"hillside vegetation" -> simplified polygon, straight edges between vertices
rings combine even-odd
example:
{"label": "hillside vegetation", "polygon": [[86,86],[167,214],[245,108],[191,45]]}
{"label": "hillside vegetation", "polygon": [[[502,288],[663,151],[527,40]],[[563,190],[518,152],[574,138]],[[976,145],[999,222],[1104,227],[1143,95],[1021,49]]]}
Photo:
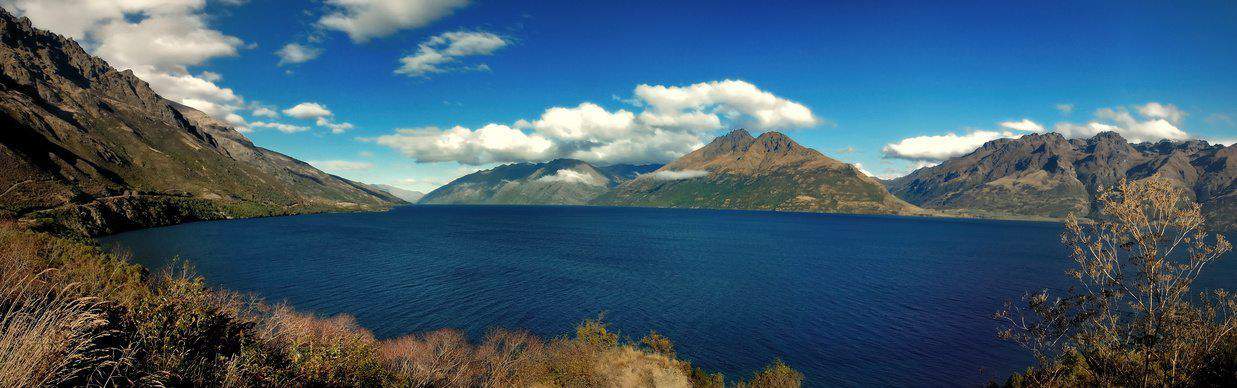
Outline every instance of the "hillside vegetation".
{"label": "hillside vegetation", "polygon": [[[447,329],[390,339],[377,339],[347,315],[320,318],[222,290],[212,290],[187,269],[150,274],[137,265],[85,243],[4,226],[0,232],[0,386],[338,386],[508,387],[513,386],[571,387],[594,386],[724,387],[723,375],[707,373],[678,357],[671,342],[654,331],[637,342],[626,342],[600,318],[584,320],[572,334],[546,340],[520,331],[494,329],[479,343],[470,343],[460,331]],[[732,386],[798,387],[804,376],[778,361],[745,380],[729,382]]]}

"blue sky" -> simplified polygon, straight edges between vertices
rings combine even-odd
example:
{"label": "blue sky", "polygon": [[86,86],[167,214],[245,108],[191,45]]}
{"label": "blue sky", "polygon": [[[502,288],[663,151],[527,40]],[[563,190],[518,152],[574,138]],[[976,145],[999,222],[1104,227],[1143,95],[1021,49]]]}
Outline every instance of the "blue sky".
{"label": "blue sky", "polygon": [[[118,67],[133,68],[163,94],[245,128],[255,143],[317,164],[328,171],[357,180],[427,190],[470,171],[497,163],[571,156],[602,162],[663,161],[737,125],[784,131],[803,144],[887,178],[968,151],[992,138],[1055,130],[1078,138],[1107,128],[1141,140],[1196,138],[1230,142],[1237,137],[1237,4],[1230,1],[1177,3],[1123,2],[916,2],[560,1],[354,0],[301,1],[171,0],[157,7],[118,0],[100,0],[85,9],[71,0],[0,0],[7,9],[30,17],[38,25],[69,35]],[[295,64],[275,53],[292,42],[318,55]],[[329,109],[328,117],[310,110],[284,111],[305,102]],[[399,73],[402,58],[414,58],[419,67]],[[82,20],[65,20],[63,12],[77,12]],[[278,115],[259,116],[255,109],[264,107]],[[565,108],[555,116],[542,116],[553,107]],[[164,35],[177,43],[161,47]]]}

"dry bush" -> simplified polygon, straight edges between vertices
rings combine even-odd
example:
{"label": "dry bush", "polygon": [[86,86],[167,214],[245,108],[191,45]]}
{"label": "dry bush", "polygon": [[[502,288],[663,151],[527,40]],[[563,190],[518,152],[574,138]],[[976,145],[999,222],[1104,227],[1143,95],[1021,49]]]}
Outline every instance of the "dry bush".
{"label": "dry bush", "polygon": [[1155,179],[1123,183],[1099,196],[1102,218],[1087,228],[1071,216],[1062,239],[1078,266],[1067,273],[1078,282],[1062,297],[1051,297],[1046,290],[1023,297],[1024,305],[1010,304],[994,316],[1008,325],[999,335],[1028,349],[1038,361],[1038,367],[1010,379],[1007,385],[1060,386],[1085,385],[1116,386],[1182,386],[1237,379],[1237,354],[1232,350],[1237,342],[1237,300],[1221,289],[1192,296],[1190,286],[1204,269],[1232,248],[1222,235],[1207,236],[1199,206],[1167,181]]}
{"label": "dry bush", "polygon": [[460,331],[444,329],[417,335],[412,335],[384,342],[382,346],[382,355],[394,373],[398,385],[411,386],[461,387],[478,385],[481,374],[475,351]]}
{"label": "dry bush", "polygon": [[547,353],[545,342],[528,332],[497,329],[490,332],[477,350],[478,365],[484,378],[482,385],[488,387],[529,386],[544,379],[547,369],[544,365]]}
{"label": "dry bush", "polygon": [[801,386],[804,377],[803,374],[793,369],[778,359],[754,375],[751,380],[738,382],[734,387],[738,388],[796,388]]}
{"label": "dry bush", "polygon": [[649,334],[642,338],[640,342],[652,352],[664,355],[668,357],[673,358],[675,355],[673,344],[669,339],[656,332],[651,330]]}
{"label": "dry bush", "polygon": [[380,384],[384,378],[384,370],[380,355],[380,344],[369,331],[359,327],[351,316],[341,315],[325,319],[299,313],[286,306],[276,307],[271,316],[263,321],[264,328],[262,337],[276,348],[285,352],[297,376],[304,384],[336,386],[372,386]]}

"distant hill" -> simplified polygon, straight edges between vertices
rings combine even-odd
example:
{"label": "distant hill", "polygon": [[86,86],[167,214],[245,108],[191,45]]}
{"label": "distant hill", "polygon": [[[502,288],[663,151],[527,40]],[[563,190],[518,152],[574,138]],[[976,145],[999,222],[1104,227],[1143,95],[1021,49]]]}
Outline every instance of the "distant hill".
{"label": "distant hill", "polygon": [[624,183],[595,200],[595,204],[670,207],[748,209],[875,214],[923,214],[924,211],[889,194],[880,182],[862,173],[853,166],[827,157],[815,150],[800,145],[781,133],[767,132],[754,139],[746,130],[737,130],[715,139],[710,143],[650,173]]}
{"label": "distant hill", "polygon": [[385,184],[373,184],[372,187],[386,192],[409,203],[414,203],[420,200],[426,194],[419,191],[408,190]]}
{"label": "distant hill", "polygon": [[969,154],[948,160],[936,166],[921,169],[888,183],[891,192],[912,203],[929,208],[955,210],[978,214],[1062,217],[1070,213],[1086,216],[1096,211],[1095,197],[1099,190],[1113,186],[1122,179],[1136,180],[1151,177],[1166,178],[1187,191],[1201,205],[1212,226],[1229,229],[1237,225],[1237,196],[1233,180],[1237,175],[1237,147],[1212,145],[1200,140],[1131,144],[1117,133],[1105,132],[1088,139],[1067,139],[1056,133],[1032,134],[1016,139],[993,140]]}
{"label": "distant hill", "polygon": [[130,71],[121,72],[86,52],[73,40],[32,27],[28,19],[17,18],[0,8],[0,166],[0,219],[20,219],[33,225],[91,235],[195,220],[341,210],[368,210],[385,208],[402,201],[384,192],[322,172],[301,161],[254,145],[245,135],[203,113],[162,98]]}
{"label": "distant hill", "polygon": [[620,183],[634,178],[638,175],[658,169],[659,165],[618,165],[599,167],[583,161],[571,159],[558,159],[543,163],[521,163],[504,165],[492,169],[476,172],[457,179],[425,195],[419,202],[425,204],[585,204]]}

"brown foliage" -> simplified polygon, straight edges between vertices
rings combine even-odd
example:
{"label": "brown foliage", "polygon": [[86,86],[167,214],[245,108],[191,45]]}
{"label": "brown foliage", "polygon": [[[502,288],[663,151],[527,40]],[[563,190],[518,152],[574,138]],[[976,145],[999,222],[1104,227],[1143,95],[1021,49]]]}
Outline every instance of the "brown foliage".
{"label": "brown foliage", "polygon": [[1222,235],[1207,236],[1199,207],[1169,182],[1153,179],[1123,183],[1099,196],[1102,218],[1086,228],[1075,217],[1067,220],[1062,242],[1071,248],[1076,267],[1067,273],[1079,283],[1063,297],[1051,297],[1046,290],[1023,297],[1024,307],[1007,302],[1007,308],[995,316],[1008,325],[999,335],[1030,350],[1039,362],[1038,367],[1010,379],[1009,385],[1055,386],[1072,385],[1182,386],[1203,384],[1237,378],[1235,345],[1237,300],[1221,289],[1191,297],[1190,285],[1208,265],[1219,259],[1232,248]]}

